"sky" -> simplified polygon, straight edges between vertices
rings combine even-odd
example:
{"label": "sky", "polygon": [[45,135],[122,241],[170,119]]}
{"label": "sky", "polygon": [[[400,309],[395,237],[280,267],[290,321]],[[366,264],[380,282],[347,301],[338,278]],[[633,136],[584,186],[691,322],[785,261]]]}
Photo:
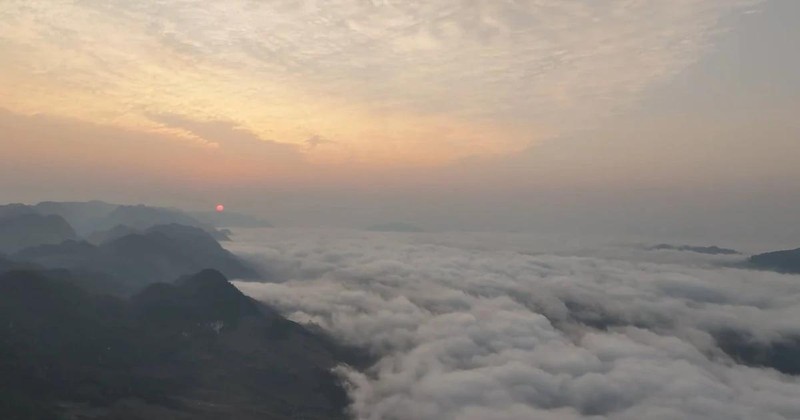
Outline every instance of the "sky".
{"label": "sky", "polygon": [[800,228],[791,227],[800,209],[800,119],[800,56],[797,52],[799,3],[792,0],[556,1],[405,0],[205,1],[195,0],[135,2],[119,0],[30,1],[2,0],[0,12],[0,200],[97,199],[211,209],[219,201],[230,209],[263,214],[278,224],[352,226],[403,220],[431,229],[509,230],[566,229],[631,232],[654,235],[683,233],[721,239],[754,238],[788,242],[800,236]]}

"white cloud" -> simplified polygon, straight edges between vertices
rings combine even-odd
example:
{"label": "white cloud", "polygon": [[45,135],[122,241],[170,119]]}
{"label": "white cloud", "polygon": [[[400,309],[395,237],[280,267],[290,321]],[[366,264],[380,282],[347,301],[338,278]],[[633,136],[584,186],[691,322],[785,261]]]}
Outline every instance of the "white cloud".
{"label": "white cloud", "polygon": [[648,262],[635,252],[626,260],[584,256],[527,255],[498,248],[482,249],[430,242],[422,235],[287,230],[261,232],[239,239],[238,251],[261,256],[276,275],[280,283],[237,283],[243,291],[276,307],[297,320],[315,322],[345,341],[372,349],[380,358],[374,367],[363,373],[342,369],[352,386],[353,409],[359,419],[620,419],[787,419],[800,417],[800,379],[768,369],[735,363],[716,343],[721,330],[751,335],[755,343],[774,343],[800,334],[800,284],[797,277],[714,266],[714,256],[703,265],[692,259],[688,264]]}

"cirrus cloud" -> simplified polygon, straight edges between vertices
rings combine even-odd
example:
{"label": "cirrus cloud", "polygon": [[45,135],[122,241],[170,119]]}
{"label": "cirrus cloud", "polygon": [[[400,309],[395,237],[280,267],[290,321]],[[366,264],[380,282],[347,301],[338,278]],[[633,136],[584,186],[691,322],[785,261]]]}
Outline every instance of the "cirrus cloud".
{"label": "cirrus cloud", "polygon": [[336,147],[305,148],[306,154],[336,154],[361,161],[439,162],[467,156],[520,150],[536,139],[587,126],[631,105],[648,89],[671,78],[702,57],[731,14],[751,10],[758,0],[598,1],[438,1],[286,0],[267,2],[245,0],[211,3],[197,0],[136,2],[84,0],[75,2],[9,0],[0,5],[0,54],[7,65],[0,79],[4,85],[1,105],[15,112],[46,112],[106,123],[148,127],[147,114],[175,114],[199,121],[233,121],[258,136],[300,145],[315,134],[337,139]]}

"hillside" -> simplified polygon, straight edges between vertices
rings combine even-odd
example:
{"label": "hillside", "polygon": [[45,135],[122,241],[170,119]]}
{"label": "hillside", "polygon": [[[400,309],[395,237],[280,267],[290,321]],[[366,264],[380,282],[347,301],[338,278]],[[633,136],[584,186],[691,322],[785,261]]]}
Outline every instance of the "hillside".
{"label": "hillside", "polygon": [[32,271],[18,271],[0,275],[0,353],[0,418],[19,418],[166,419],[343,419],[347,400],[345,392],[329,369],[340,363],[347,350],[338,347],[327,338],[290,321],[242,294],[217,271],[205,270],[172,283],[154,284],[127,300],[89,294],[73,284]]}

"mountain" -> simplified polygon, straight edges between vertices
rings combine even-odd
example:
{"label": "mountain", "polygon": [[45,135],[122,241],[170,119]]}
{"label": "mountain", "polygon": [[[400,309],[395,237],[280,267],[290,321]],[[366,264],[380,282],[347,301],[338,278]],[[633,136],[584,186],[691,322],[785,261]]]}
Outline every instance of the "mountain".
{"label": "mountain", "polygon": [[97,231],[96,231],[86,237],[87,242],[97,245],[132,234],[142,233],[137,229],[124,225],[118,225],[110,229]]}
{"label": "mountain", "polygon": [[795,273],[800,274],[800,247],[799,249],[776,251],[755,255],[750,257],[748,261],[749,265],[755,268],[776,271],[784,273]]}
{"label": "mountain", "polygon": [[9,256],[12,260],[29,262],[51,269],[59,268],[71,270],[78,270],[88,273],[100,273],[113,279],[117,285],[124,286],[116,292],[123,294],[134,292],[151,283],[168,281],[177,277],[209,267],[213,267],[233,278],[251,278],[258,275],[255,270],[226,250],[207,232],[196,227],[171,224],[151,227],[140,233],[133,233],[111,238],[107,241],[96,245],[83,241],[66,241],[59,244],[38,246],[25,249]]}
{"label": "mountain", "polygon": [[39,214],[48,215],[57,215],[63,217],[76,231],[81,236],[85,236],[97,229],[99,221],[104,219],[116,209],[119,205],[99,201],[77,202],[59,202],[45,201],[30,207]]}
{"label": "mountain", "polygon": [[[45,203],[35,206],[0,206],[0,240],[7,255],[0,254],[0,419],[215,419],[224,418],[277,420],[300,419],[345,419],[348,396],[333,369],[345,363],[364,368],[371,361],[365,353],[339,345],[323,332],[289,321],[276,311],[242,294],[225,277],[248,278],[258,274],[248,265],[223,248],[205,227],[172,223],[150,225],[153,221],[186,220],[182,216],[152,208],[115,206],[104,203]],[[109,230],[88,235],[92,242],[81,240],[65,217],[89,229],[115,222]]]}
{"label": "mountain", "polygon": [[200,228],[206,231],[217,240],[229,240],[227,233],[219,231],[209,224],[200,221],[179,210],[141,205],[120,205],[104,218],[98,221],[95,231],[113,229],[119,226],[125,226],[137,230],[144,230],[154,226],[162,225],[177,224]]}
{"label": "mountain", "polygon": [[680,245],[660,244],[647,248],[650,250],[670,250],[690,252],[713,255],[736,255],[740,254],[738,251],[731,249],[714,246],[702,246]]}
{"label": "mountain", "polygon": [[12,204],[0,205],[0,219],[15,217],[28,214],[34,214],[38,212],[32,207],[24,204],[16,203],[10,203]]}
{"label": "mountain", "polygon": [[344,419],[348,400],[344,389],[330,370],[358,352],[339,346],[326,337],[288,320],[271,309],[243,295],[217,271],[205,270],[170,283],[154,283],[128,300],[90,294],[67,281],[52,278],[35,271],[19,271],[0,274],[0,373],[0,418],[183,419]]}
{"label": "mountain", "polygon": [[52,215],[43,215],[35,213],[28,213],[23,211],[0,218],[0,253],[12,253],[28,247],[47,244],[53,244],[77,238],[76,233],[63,217]]}
{"label": "mountain", "polygon": [[20,262],[9,259],[0,253],[0,274],[8,271],[23,270],[29,270],[41,268],[33,264],[24,262]]}
{"label": "mountain", "polygon": [[146,229],[152,226],[175,223],[189,226],[202,227],[208,228],[204,224],[184,213],[178,210],[153,207],[142,205],[119,205],[104,218],[100,220],[97,230],[112,228],[119,225],[123,225],[136,229]]}
{"label": "mountain", "polygon": [[125,205],[113,204],[100,201],[76,202],[58,202],[46,201],[35,205],[13,204],[0,206],[0,218],[29,214],[50,215],[62,217],[76,232],[78,236],[86,238],[96,232],[109,230],[121,225],[137,230],[143,230],[154,226],[174,223],[202,228],[219,240],[229,240],[227,233],[216,230],[211,224],[202,222],[180,210],[176,209],[139,205]]}
{"label": "mountain", "polygon": [[416,232],[422,232],[425,230],[421,228],[412,224],[400,222],[395,222],[393,223],[389,223],[374,225],[367,228],[367,230],[371,231],[384,232],[407,232],[411,233]]}
{"label": "mountain", "polygon": [[[55,418],[55,400],[60,399],[80,398],[87,401],[101,399],[101,394],[116,395],[123,389],[131,389],[131,393],[146,392],[134,377],[126,375],[121,367],[106,378],[100,378],[96,371],[110,362],[120,365],[125,364],[115,352],[109,352],[108,348],[123,349],[135,348],[135,340],[125,339],[119,335],[123,330],[118,328],[122,323],[118,321],[121,305],[93,299],[77,287],[65,282],[54,280],[34,272],[13,272],[0,275],[0,335],[0,372],[0,418],[15,418],[46,419]],[[95,381],[80,385],[89,376]]]}

